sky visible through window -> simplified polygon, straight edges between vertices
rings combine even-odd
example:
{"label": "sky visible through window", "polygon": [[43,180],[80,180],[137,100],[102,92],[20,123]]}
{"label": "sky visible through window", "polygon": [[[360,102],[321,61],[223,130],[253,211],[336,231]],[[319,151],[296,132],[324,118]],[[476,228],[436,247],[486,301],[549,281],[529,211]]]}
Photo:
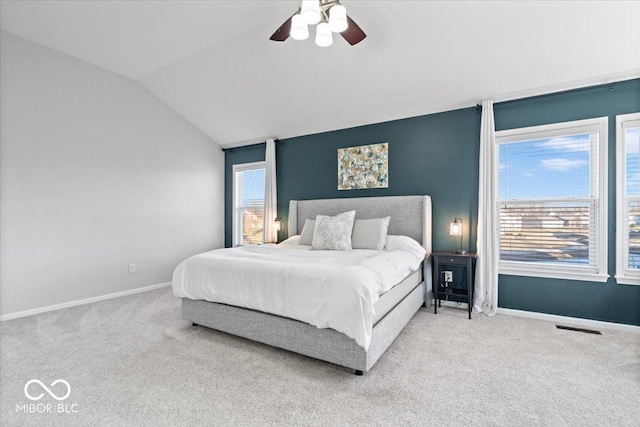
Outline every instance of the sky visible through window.
{"label": "sky visible through window", "polygon": [[586,133],[574,135],[500,144],[499,149],[499,196],[500,200],[519,199],[590,197],[590,152],[592,135]]}
{"label": "sky visible through window", "polygon": [[265,168],[250,170],[243,172],[243,184],[242,205],[245,206],[254,205],[258,202],[261,206],[264,202],[265,190]]}
{"label": "sky visible through window", "polygon": [[626,196],[636,196],[640,195],[640,128],[631,128],[625,130],[626,170]]}

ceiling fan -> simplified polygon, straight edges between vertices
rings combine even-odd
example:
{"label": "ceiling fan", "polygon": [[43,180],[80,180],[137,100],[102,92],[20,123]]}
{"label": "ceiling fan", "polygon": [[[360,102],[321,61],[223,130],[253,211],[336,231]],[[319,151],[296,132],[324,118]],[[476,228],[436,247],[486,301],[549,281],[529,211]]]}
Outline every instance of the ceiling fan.
{"label": "ceiling fan", "polygon": [[324,47],[328,46],[332,44],[332,32],[340,33],[345,40],[352,46],[362,41],[367,36],[364,32],[346,13],[345,7],[341,5],[339,0],[302,0],[301,7],[275,31],[269,40],[281,42],[287,40],[290,35],[293,39],[300,40],[305,40],[309,37],[308,25],[313,25],[318,24],[317,28],[315,41],[317,45]]}

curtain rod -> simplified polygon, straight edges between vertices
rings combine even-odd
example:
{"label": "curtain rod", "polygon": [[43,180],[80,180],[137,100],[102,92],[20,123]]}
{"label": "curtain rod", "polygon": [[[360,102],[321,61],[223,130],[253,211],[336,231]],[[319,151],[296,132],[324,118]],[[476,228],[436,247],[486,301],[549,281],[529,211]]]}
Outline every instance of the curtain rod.
{"label": "curtain rod", "polygon": [[[494,101],[494,105],[511,103],[525,100],[529,100],[551,96],[575,92],[594,89],[598,89],[602,88],[607,87],[610,92],[614,90],[616,84],[625,83],[630,81],[637,80],[638,79],[634,78],[617,82],[604,83],[596,85],[587,86],[564,90],[552,92],[543,93],[535,95],[526,96],[513,98],[506,98],[500,101]],[[482,105],[478,103],[475,107],[476,111],[481,112],[482,110]]]}
{"label": "curtain rod", "polygon": [[222,151],[227,151],[236,149],[241,148],[245,148],[259,145],[266,144],[266,141],[264,142],[255,143],[247,145],[243,145],[235,147],[222,148]]}
{"label": "curtain rod", "polygon": [[526,96],[518,97],[514,97],[510,98],[508,97],[503,100],[498,101],[494,101],[494,105],[498,104],[502,104],[521,101],[524,100],[528,100],[569,93],[582,91],[594,89],[608,88],[610,92],[614,91],[616,85],[623,84],[634,80],[638,80],[638,78],[632,78],[626,80],[618,81],[586,86],[563,90],[557,91],[548,92]]}
{"label": "curtain rod", "polygon": [[[222,152],[236,149],[249,147],[266,144],[266,141],[262,141],[264,142],[258,142],[250,144],[245,145],[241,145],[233,147],[222,148]],[[280,141],[278,139],[274,139],[275,143],[276,142]]]}

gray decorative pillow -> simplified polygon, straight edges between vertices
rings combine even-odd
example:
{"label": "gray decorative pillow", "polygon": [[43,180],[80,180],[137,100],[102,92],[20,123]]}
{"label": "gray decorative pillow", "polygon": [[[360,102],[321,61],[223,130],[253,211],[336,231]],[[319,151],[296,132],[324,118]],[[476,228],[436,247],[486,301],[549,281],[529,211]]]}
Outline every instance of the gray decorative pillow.
{"label": "gray decorative pillow", "polygon": [[355,221],[352,238],[352,245],[353,249],[363,249],[382,250],[385,248],[387,232],[389,227],[390,217],[374,219],[360,220]]}
{"label": "gray decorative pillow", "polygon": [[300,240],[298,244],[301,245],[311,246],[314,234],[315,220],[306,219],[301,234]]}
{"label": "gray decorative pillow", "polygon": [[312,248],[316,250],[333,250],[350,251],[352,248],[351,241],[351,237],[355,215],[355,211],[350,211],[331,217],[317,214],[312,243]]}

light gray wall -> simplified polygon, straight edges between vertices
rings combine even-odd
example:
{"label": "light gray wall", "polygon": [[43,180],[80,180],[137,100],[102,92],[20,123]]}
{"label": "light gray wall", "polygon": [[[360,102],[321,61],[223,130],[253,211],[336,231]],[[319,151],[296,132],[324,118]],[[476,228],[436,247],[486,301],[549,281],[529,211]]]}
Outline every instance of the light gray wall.
{"label": "light gray wall", "polygon": [[[173,269],[184,258],[196,253],[223,246],[223,203],[224,157],[220,147],[137,82],[2,31],[0,35],[0,143],[0,315],[138,288],[170,281]],[[129,263],[137,263],[137,273],[128,274]]]}

